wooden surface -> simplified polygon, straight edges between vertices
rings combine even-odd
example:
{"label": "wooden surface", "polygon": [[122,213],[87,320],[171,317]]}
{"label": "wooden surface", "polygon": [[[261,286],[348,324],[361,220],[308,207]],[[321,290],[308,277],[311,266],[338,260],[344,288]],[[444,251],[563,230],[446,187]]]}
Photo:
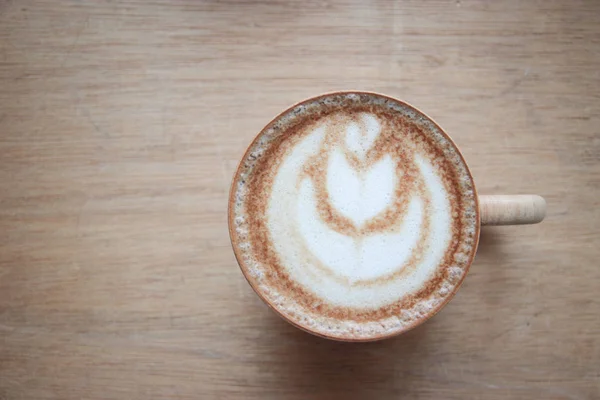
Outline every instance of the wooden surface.
{"label": "wooden surface", "polygon": [[[0,15],[0,399],[364,399],[478,399],[596,399],[600,397],[600,232],[600,3],[596,1],[407,1],[181,1],[1,1]],[[538,193],[548,200],[548,217],[541,225],[485,228],[476,260],[458,295],[439,315],[423,326],[397,339],[368,344],[343,344],[312,337],[284,323],[262,304],[241,276],[231,251],[226,224],[226,202],[230,177],[247,144],[266,122],[289,104],[320,92],[351,88],[378,91],[404,99],[428,113],[454,137],[469,163],[481,194]]]}

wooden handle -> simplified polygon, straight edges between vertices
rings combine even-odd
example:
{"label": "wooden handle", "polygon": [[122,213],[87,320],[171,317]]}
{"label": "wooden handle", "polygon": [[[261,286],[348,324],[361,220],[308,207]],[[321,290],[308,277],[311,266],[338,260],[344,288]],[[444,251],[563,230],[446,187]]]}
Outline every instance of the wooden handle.
{"label": "wooden handle", "polygon": [[510,225],[533,224],[541,222],[544,218],[546,214],[546,201],[541,196],[535,195],[484,195],[479,197],[480,215],[482,225]]}

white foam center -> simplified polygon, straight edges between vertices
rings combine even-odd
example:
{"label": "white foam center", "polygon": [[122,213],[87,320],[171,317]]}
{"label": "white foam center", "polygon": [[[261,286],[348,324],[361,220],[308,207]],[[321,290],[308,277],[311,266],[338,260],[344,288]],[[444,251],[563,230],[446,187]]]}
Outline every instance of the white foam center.
{"label": "white foam center", "polygon": [[336,149],[330,154],[327,172],[327,189],[333,206],[342,214],[349,218],[359,227],[372,218],[386,209],[392,202],[397,179],[394,162],[388,154],[367,171],[360,171],[351,167],[341,149]]}
{"label": "white foam center", "polygon": [[[424,201],[416,191],[401,222],[387,230],[354,236],[338,232],[319,216],[315,185],[311,178],[301,174],[308,161],[320,151],[325,135],[325,128],[321,126],[307,135],[288,153],[275,177],[267,209],[267,226],[276,252],[291,278],[331,304],[353,307],[377,307],[389,304],[421,288],[439,266],[451,238],[451,210],[444,185],[431,163],[425,158],[417,155],[414,160],[426,186],[432,214],[424,252],[416,268],[409,270],[398,279],[384,280],[375,285],[362,285],[361,281],[385,277],[401,269],[413,253],[421,235],[425,216]],[[344,136],[328,154],[327,170],[322,172],[325,176],[330,205],[342,215],[351,220],[358,229],[390,206],[395,197],[395,190],[403,175],[397,168],[391,155],[386,155],[371,167],[360,171],[353,167],[344,154],[345,150],[352,152],[362,160],[382,130],[375,116],[363,114],[364,127],[352,123],[339,133]]]}

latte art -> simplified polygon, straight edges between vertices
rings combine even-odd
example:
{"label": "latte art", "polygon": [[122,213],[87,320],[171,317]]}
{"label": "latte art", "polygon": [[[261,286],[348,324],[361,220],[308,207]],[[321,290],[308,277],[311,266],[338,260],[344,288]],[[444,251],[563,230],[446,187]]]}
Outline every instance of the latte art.
{"label": "latte art", "polygon": [[[413,157],[399,152],[385,137],[381,137],[381,124],[373,114],[364,113],[353,116],[331,115],[323,118],[318,125],[296,144],[282,161],[274,180],[267,209],[267,226],[275,249],[284,266],[301,266],[302,270],[286,267],[293,279],[312,289],[319,296],[334,304],[357,307],[368,304],[374,307],[389,303],[388,293],[394,292],[394,296],[405,294],[428,277],[427,270],[437,266],[451,237],[450,208],[442,182],[433,172],[433,168],[428,161],[419,156]],[[424,264],[417,275],[409,272],[418,261]],[[396,286],[383,292],[380,286],[392,285]],[[405,279],[391,279],[398,274],[405,274]],[[351,287],[354,295],[348,296],[347,287]]]}
{"label": "latte art", "polygon": [[366,93],[344,93],[310,100],[285,112],[264,130],[250,148],[241,164],[233,186],[230,216],[234,221],[232,237],[240,265],[256,291],[279,312],[298,325],[327,336],[358,340],[406,329],[437,309],[447,301],[463,278],[476,247],[477,227],[477,208],[472,181],[464,162],[450,140],[429,120],[414,109],[388,98]]}

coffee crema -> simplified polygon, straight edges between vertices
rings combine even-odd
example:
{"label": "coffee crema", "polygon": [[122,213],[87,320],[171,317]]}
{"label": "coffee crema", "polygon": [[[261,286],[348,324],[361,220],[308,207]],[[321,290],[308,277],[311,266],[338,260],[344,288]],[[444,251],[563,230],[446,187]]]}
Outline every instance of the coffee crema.
{"label": "coffee crema", "polygon": [[229,224],[234,251],[244,274],[257,293],[280,314],[299,327],[319,335],[345,340],[372,340],[392,335],[411,328],[435,313],[450,299],[465,275],[476,250],[479,232],[477,199],[471,175],[461,155],[449,137],[423,113],[400,101],[377,94],[362,92],[341,92],[309,99],[290,108],[265,127],[248,149],[235,175],[230,195]]}

